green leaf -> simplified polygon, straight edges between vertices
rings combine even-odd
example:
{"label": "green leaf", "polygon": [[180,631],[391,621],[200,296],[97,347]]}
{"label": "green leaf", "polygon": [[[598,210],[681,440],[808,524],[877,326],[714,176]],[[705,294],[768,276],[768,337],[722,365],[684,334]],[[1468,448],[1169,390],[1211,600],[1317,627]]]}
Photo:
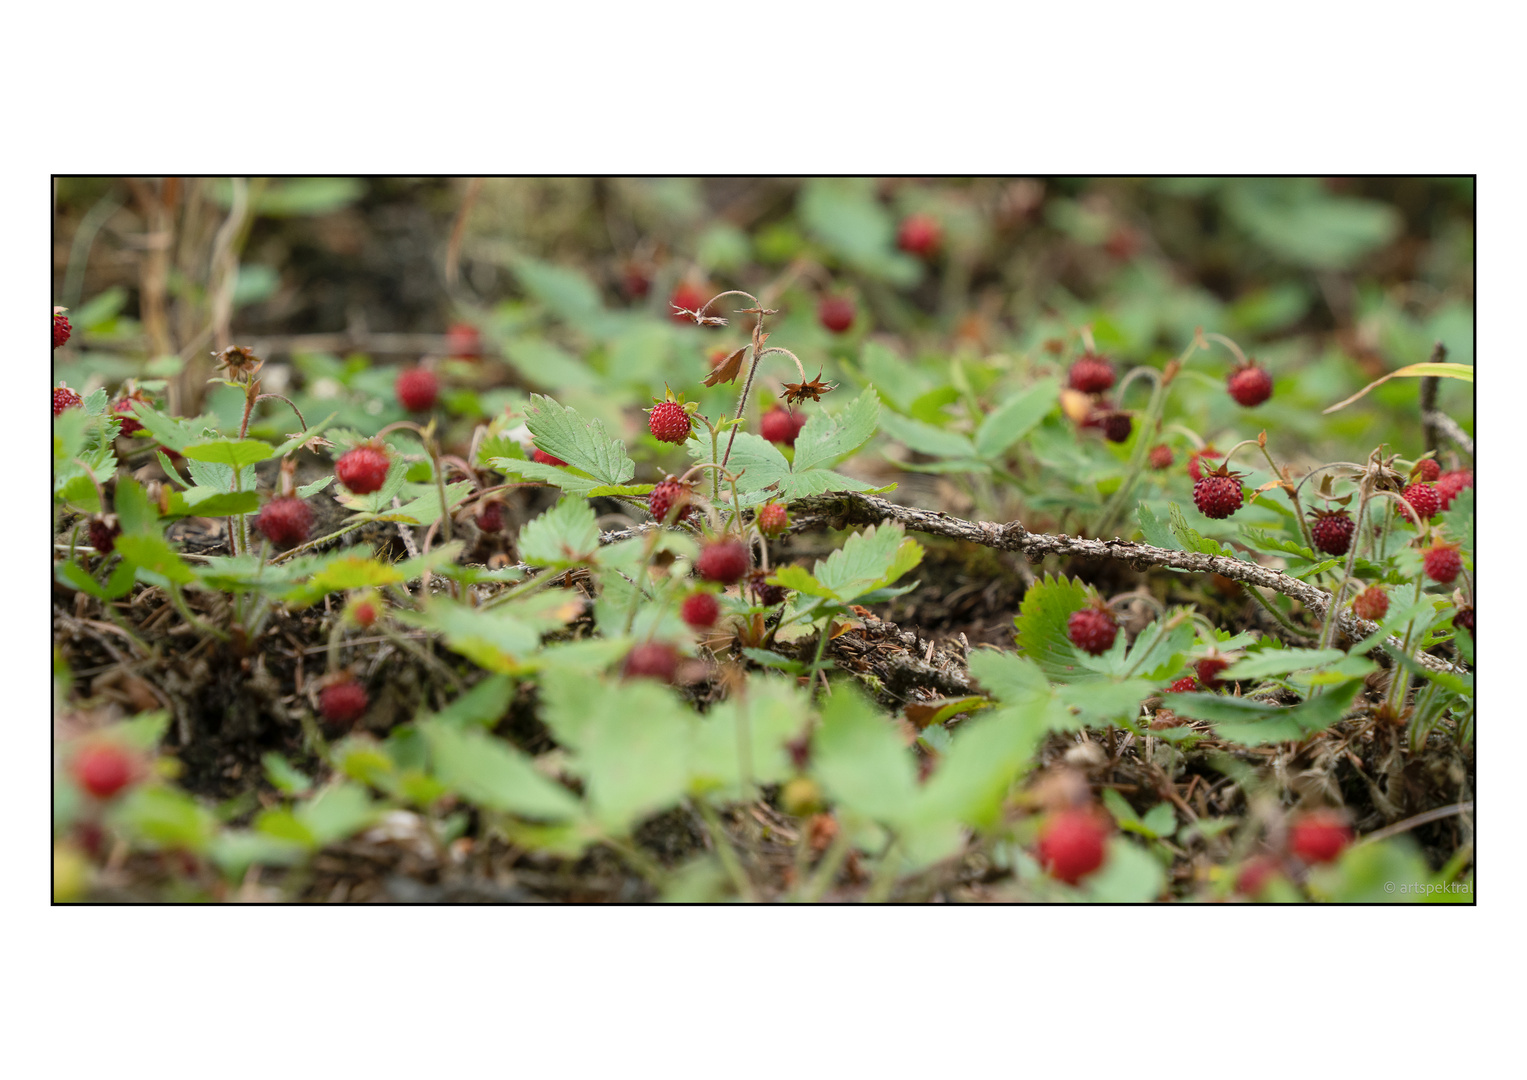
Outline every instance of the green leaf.
{"label": "green leaf", "polygon": [[289,763],[285,757],[278,753],[272,751],[264,754],[261,759],[267,778],[273,786],[284,793],[291,795],[301,795],[311,788],[312,780]]}
{"label": "green leaf", "polygon": [[1324,666],[1345,659],[1346,653],[1339,649],[1308,649],[1304,648],[1276,649],[1269,648],[1236,661],[1219,676],[1226,681],[1251,680]]}
{"label": "green leaf", "polygon": [[975,445],[964,435],[894,413],[886,412],[880,416],[880,425],[887,433],[914,451],[936,457],[960,460],[976,459],[977,455]]}
{"label": "green leaf", "polygon": [[507,715],[515,690],[515,681],[504,675],[491,675],[464,693],[455,698],[439,713],[420,717],[420,722],[436,721],[455,726],[479,725],[491,728]]}
{"label": "green leaf", "polygon": [[308,484],[298,486],[296,490],[297,497],[305,499],[324,490],[336,479],[332,473],[324,476]]}
{"label": "green leaf", "polygon": [[874,278],[899,287],[913,286],[922,277],[921,263],[894,248],[895,225],[887,210],[877,199],[872,182],[858,178],[820,178],[805,181],[798,197],[798,213],[803,227],[834,254],[854,268]]}
{"label": "green leaf", "polygon": [[[438,595],[430,597],[421,612],[398,611],[395,616],[406,624],[430,630],[441,635],[448,647],[489,671],[511,674],[520,671],[524,660],[539,647],[542,631],[535,623],[522,617],[517,605],[482,609],[470,608],[447,597]],[[570,619],[581,611],[582,601],[553,595],[549,597],[550,602],[567,605],[566,616]]]}
{"label": "green leaf", "polygon": [[990,694],[1005,704],[1017,708],[1040,708],[1051,697],[1052,689],[1044,674],[1035,662],[1013,653],[983,648],[971,652],[968,658],[969,671]]}
{"label": "green leaf", "polygon": [[255,830],[241,830],[227,829],[220,832],[213,838],[209,855],[220,871],[231,881],[240,881],[252,865],[286,866],[300,861],[308,854],[306,845],[268,835]]}
{"label": "green leaf", "polygon": [[159,516],[154,506],[149,502],[145,488],[131,477],[123,476],[118,482],[114,499],[114,508],[124,536],[160,536]]}
{"label": "green leaf", "polygon": [[550,397],[533,394],[525,413],[525,421],[538,448],[586,473],[603,485],[621,485],[634,476],[635,464],[626,454],[623,442],[610,438],[599,419],[584,420],[575,410],[563,406]]}
{"label": "green leaf", "polygon": [[1248,699],[1204,693],[1164,694],[1165,706],[1179,715],[1210,722],[1222,738],[1248,745],[1301,740],[1334,724],[1351,704],[1361,685],[1360,680],[1350,680],[1296,706],[1285,707]]}
{"label": "green leaf", "polygon": [[772,580],[809,595],[817,596],[848,604],[873,591],[889,585],[921,562],[923,550],[917,542],[905,538],[904,529],[898,524],[869,527],[851,537],[824,561],[819,560],[810,574],[798,567],[783,567]]}
{"label": "green leaf", "polygon": [[383,563],[374,558],[362,557],[351,554],[334,561],[308,578],[285,591],[284,597],[291,606],[298,608],[311,605],[331,593],[353,589],[400,584],[407,580],[397,567]]}
{"label": "green leaf", "polygon": [[850,455],[871,438],[875,432],[880,413],[880,401],[873,388],[867,388],[846,408],[832,417],[821,411],[812,411],[795,444],[792,472],[803,473],[835,463]]}
{"label": "green leaf", "polygon": [[975,449],[981,457],[989,459],[999,458],[1020,439],[1029,433],[1055,406],[1059,397],[1059,380],[1052,377],[1040,380],[1031,387],[1008,398],[984,420],[975,437]]}
{"label": "green leaf", "polygon": [[254,490],[224,493],[203,487],[191,487],[184,491],[171,494],[169,517],[189,516],[218,517],[255,513],[260,509],[258,493]]}
{"label": "green leaf", "polygon": [[205,422],[200,418],[184,420],[168,416],[155,410],[149,405],[139,403],[134,407],[137,418],[158,443],[180,453],[188,446],[202,442],[205,438]]}
{"label": "green leaf", "polygon": [[1137,507],[1137,514],[1141,527],[1143,538],[1147,544],[1169,550],[1182,550],[1181,545],[1145,502],[1141,501]]}
{"label": "green leaf", "polygon": [[1180,506],[1174,502],[1169,504],[1170,527],[1184,551],[1239,558],[1234,549],[1225,546],[1213,539],[1205,537],[1189,525]]}
{"label": "green leaf", "polygon": [[1071,615],[1086,605],[1091,594],[1080,580],[1046,577],[1025,592],[1015,621],[1017,650],[1036,664],[1048,678],[1069,680],[1085,673],[1078,663],[1078,653],[1068,638],[1068,623]]}
{"label": "green leaf", "polygon": [[836,804],[851,812],[885,824],[904,820],[917,796],[914,759],[891,722],[849,684],[840,684],[822,707],[822,724],[813,738],[810,770]]}
{"label": "green leaf", "polygon": [[1109,839],[1104,866],[1078,884],[1079,889],[1090,902],[1140,904],[1159,898],[1167,884],[1165,871],[1158,860],[1138,845],[1117,836]]}
{"label": "green leaf", "polygon": [[124,534],[116,539],[115,550],[127,562],[140,569],[157,574],[175,583],[182,584],[192,581],[195,575],[192,570],[180,557],[173,547],[160,537],[151,535],[139,535],[133,536]]}
{"label": "green leaf", "polygon": [[529,759],[503,741],[474,729],[434,721],[418,725],[430,748],[433,773],[439,781],[471,802],[487,808],[530,818],[552,821],[566,821],[580,816],[580,804],[572,793],[538,773]]}
{"label": "green leaf", "polygon": [[952,820],[977,828],[988,828],[1000,820],[1003,803],[1014,782],[1033,766],[1040,742],[1046,733],[1044,715],[1011,706],[972,718],[961,725],[924,790],[914,811],[921,822],[930,825]]}
{"label": "green leaf", "polygon": [[1102,722],[1132,720],[1140,714],[1140,704],[1158,690],[1156,682],[1144,679],[1130,679],[1122,682],[1095,680],[1075,683],[1057,688],[1056,699],[1067,707],[1075,709],[1084,720]]}
{"label": "green leaf", "polygon": [[246,439],[242,440],[220,439],[215,441],[199,442],[183,447],[180,451],[187,459],[225,465],[237,470],[271,458],[273,449],[271,445],[259,440]]}
{"label": "green leaf", "polygon": [[520,531],[518,545],[522,561],[535,565],[563,568],[581,564],[591,559],[599,551],[599,529],[592,507],[584,499],[564,498],[555,506],[527,524]]}
{"label": "green leaf", "polygon": [[[523,288],[562,320],[575,326],[603,314],[603,305],[598,289],[590,279],[579,270],[517,254],[509,263]],[[572,460],[542,444],[542,448],[566,460]]]}
{"label": "green leaf", "polygon": [[199,853],[206,849],[216,831],[216,819],[189,794],[167,786],[157,784],[139,788],[126,795],[109,816],[114,827],[152,848],[161,848]]}
{"label": "green leaf", "polygon": [[294,812],[297,819],[308,831],[318,847],[347,838],[370,824],[376,816],[376,811],[364,789],[353,784],[341,782],[323,789],[312,801],[300,804]]}

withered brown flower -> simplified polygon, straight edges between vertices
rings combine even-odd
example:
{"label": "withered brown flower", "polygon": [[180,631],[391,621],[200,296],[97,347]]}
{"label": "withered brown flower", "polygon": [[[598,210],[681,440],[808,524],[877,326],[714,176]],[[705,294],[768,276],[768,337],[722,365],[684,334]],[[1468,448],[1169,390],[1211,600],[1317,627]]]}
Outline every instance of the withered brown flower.
{"label": "withered brown flower", "polygon": [[815,379],[805,383],[785,384],[785,401],[788,406],[808,399],[818,402],[823,394],[836,389],[836,384],[826,384],[821,379],[821,371]]}
{"label": "withered brown flower", "polygon": [[257,372],[263,364],[263,360],[254,355],[250,348],[241,346],[230,346],[219,352],[213,354],[218,366],[223,369],[225,376],[230,379],[251,376]]}

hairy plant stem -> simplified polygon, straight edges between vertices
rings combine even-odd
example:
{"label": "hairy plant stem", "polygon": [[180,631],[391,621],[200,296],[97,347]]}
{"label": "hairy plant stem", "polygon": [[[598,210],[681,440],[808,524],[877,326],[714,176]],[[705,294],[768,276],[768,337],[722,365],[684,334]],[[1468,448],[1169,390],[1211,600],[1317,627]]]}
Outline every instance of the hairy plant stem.
{"label": "hairy plant stem", "polygon": [[1291,633],[1307,640],[1310,636],[1307,630],[1300,628],[1282,613],[1267,599],[1261,595],[1260,590],[1253,586],[1247,586],[1245,590],[1278,624]]}

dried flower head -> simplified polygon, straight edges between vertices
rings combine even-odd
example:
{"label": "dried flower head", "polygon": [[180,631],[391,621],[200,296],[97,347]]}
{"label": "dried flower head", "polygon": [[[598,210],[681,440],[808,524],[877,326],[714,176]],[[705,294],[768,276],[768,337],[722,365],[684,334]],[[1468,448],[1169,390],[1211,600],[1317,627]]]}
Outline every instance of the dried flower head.
{"label": "dried flower head", "polygon": [[263,364],[263,360],[255,356],[250,348],[242,346],[230,346],[213,355],[218,367],[222,369],[227,379],[238,379],[253,376]]}
{"label": "dried flower head", "polygon": [[820,370],[819,375],[814,379],[808,382],[791,384],[786,382],[784,399],[788,406],[809,399],[813,401],[820,401],[821,395],[836,389],[836,384],[827,384],[822,382]]}

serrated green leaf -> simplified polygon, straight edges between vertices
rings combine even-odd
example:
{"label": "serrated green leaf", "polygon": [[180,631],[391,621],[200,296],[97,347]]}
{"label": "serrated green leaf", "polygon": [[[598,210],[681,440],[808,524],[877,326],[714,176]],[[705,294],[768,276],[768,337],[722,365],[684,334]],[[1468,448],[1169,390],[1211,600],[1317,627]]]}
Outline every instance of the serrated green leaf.
{"label": "serrated green leaf", "polygon": [[1180,506],[1174,502],[1169,504],[1169,517],[1171,530],[1185,551],[1238,558],[1237,552],[1213,539],[1205,537],[1189,525]]}
{"label": "serrated green leaf", "polygon": [[1027,389],[1008,398],[985,418],[976,434],[974,444],[977,452],[982,458],[992,459],[1000,457],[1015,443],[1029,433],[1055,406],[1059,398],[1059,381],[1052,377],[1040,380]]}
{"label": "serrated green leaf", "polygon": [[522,562],[560,568],[581,564],[592,558],[599,551],[599,531],[592,507],[581,498],[564,498],[555,506],[527,524],[519,531],[518,546]]}
{"label": "serrated green leaf", "polygon": [[224,493],[201,487],[192,487],[183,492],[176,492],[171,495],[169,517],[186,516],[219,517],[255,513],[260,509],[258,493],[254,491]]}
{"label": "serrated green leaf", "polygon": [[1182,546],[1146,503],[1142,501],[1137,504],[1137,516],[1141,526],[1143,538],[1147,544],[1169,550],[1182,550]]}
{"label": "serrated green leaf", "polygon": [[324,490],[336,479],[332,472],[308,484],[298,486],[296,490],[297,497],[305,499]]}
{"label": "serrated green leaf", "polygon": [[538,773],[528,758],[501,740],[474,729],[459,727],[437,721],[418,725],[429,746],[433,773],[442,784],[480,806],[525,817],[550,821],[567,821],[580,816],[580,804],[572,793]]}
{"label": "serrated green leaf", "polygon": [[654,488],[656,484],[602,485],[591,489],[583,493],[586,498],[625,496],[629,498],[641,498],[647,496]]}
{"label": "serrated green leaf", "polygon": [[880,418],[880,427],[898,441],[917,452],[937,457],[964,460],[973,460],[977,458],[976,446],[964,435],[891,412],[883,412]]}
{"label": "serrated green leaf", "polygon": [[245,439],[241,440],[220,439],[211,441],[192,443],[179,450],[186,459],[224,465],[237,470],[268,459],[272,456],[273,446],[260,440]]}
{"label": "serrated green leaf", "polygon": [[812,411],[795,444],[792,472],[800,474],[831,465],[849,456],[873,436],[880,416],[880,401],[873,388],[867,388],[845,410],[830,416],[822,411]]}
{"label": "serrated green leaf", "polygon": [[[601,420],[583,418],[575,411],[546,396],[533,395],[525,413],[525,421],[538,448],[593,477],[599,485],[621,485],[634,476],[635,464],[626,454],[623,442],[609,437]],[[550,482],[561,482],[554,477]]]}
{"label": "serrated green leaf", "polygon": [[603,484],[582,472],[541,463],[513,458],[494,457],[487,463],[493,468],[504,474],[505,478],[547,483],[560,488],[569,495],[588,497],[596,488],[617,486]]}
{"label": "serrated green leaf", "polygon": [[1049,679],[1067,681],[1088,674],[1077,662],[1077,652],[1068,637],[1068,624],[1071,614],[1082,608],[1089,601],[1090,593],[1080,580],[1047,576],[1029,588],[1021,601],[1019,614],[1015,617],[1016,645],[1019,652],[1034,662]]}
{"label": "serrated green leaf", "polygon": [[133,409],[140,422],[159,444],[177,452],[183,452],[186,447],[203,442],[205,437],[206,420],[200,417],[183,420],[165,415],[140,402]]}
{"label": "serrated green leaf", "polygon": [[1346,657],[1346,653],[1338,649],[1319,649],[1292,648],[1288,649],[1268,649],[1245,657],[1235,662],[1219,676],[1222,680],[1229,681],[1252,680],[1320,667],[1339,661]]}
{"label": "serrated green leaf", "polygon": [[160,533],[159,516],[155,507],[149,502],[145,488],[131,477],[123,476],[118,481],[113,502],[119,525],[124,535],[131,536],[140,535],[157,537]]}
{"label": "serrated green leaf", "polygon": [[183,584],[193,580],[195,575],[171,545],[157,535],[124,535],[116,539],[115,550],[127,562],[140,569],[154,573],[176,583]]}
{"label": "serrated green leaf", "polygon": [[865,594],[890,584],[921,563],[923,550],[917,542],[905,538],[904,529],[898,524],[869,527],[851,537],[825,560],[819,560],[809,576],[799,567],[784,567],[776,577],[782,583],[799,591],[849,604]]}
{"label": "serrated green leaf", "polygon": [[875,709],[856,688],[841,684],[822,707],[822,724],[813,737],[810,770],[836,804],[851,812],[882,823],[905,821],[917,795],[914,761],[892,723]]}
{"label": "serrated green leaf", "polygon": [[1361,685],[1360,680],[1350,680],[1296,706],[1284,707],[1247,699],[1206,693],[1164,694],[1165,706],[1179,715],[1210,722],[1222,738],[1248,745],[1301,740],[1334,724],[1351,704]]}

